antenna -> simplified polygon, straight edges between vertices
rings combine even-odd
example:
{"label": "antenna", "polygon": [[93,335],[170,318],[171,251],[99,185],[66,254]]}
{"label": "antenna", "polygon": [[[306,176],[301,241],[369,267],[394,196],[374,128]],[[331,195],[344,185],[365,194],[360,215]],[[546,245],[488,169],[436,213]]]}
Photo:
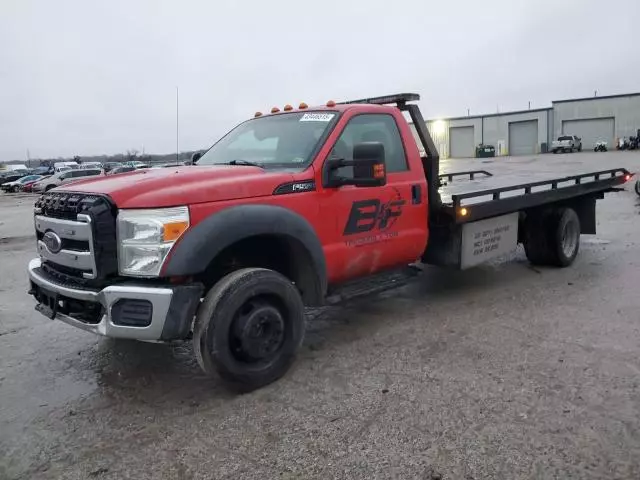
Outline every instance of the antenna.
{"label": "antenna", "polygon": [[176,165],[178,164],[179,152],[179,88],[180,87],[176,86]]}

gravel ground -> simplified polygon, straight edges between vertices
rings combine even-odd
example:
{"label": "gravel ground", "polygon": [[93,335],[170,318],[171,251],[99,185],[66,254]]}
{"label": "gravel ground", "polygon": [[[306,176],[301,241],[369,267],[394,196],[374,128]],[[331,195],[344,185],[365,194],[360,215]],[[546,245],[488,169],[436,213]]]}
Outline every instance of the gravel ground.
{"label": "gravel ground", "polygon": [[[598,236],[582,236],[581,253],[573,267],[561,270],[529,267],[521,249],[504,261],[458,273],[430,267],[404,287],[313,313],[304,346],[292,371],[282,380],[251,394],[233,395],[199,372],[189,344],[157,345],[103,339],[44,318],[33,310],[34,303],[26,293],[26,262],[35,255],[31,212],[34,196],[0,195],[0,479],[305,479],[309,478],[486,479],[570,479],[640,479],[640,297],[637,290],[640,283],[640,201],[629,184],[626,191],[607,195],[598,205]],[[478,168],[509,174],[526,171],[570,173],[577,166],[640,168],[640,154],[611,152],[477,161],[444,161],[443,170]]]}

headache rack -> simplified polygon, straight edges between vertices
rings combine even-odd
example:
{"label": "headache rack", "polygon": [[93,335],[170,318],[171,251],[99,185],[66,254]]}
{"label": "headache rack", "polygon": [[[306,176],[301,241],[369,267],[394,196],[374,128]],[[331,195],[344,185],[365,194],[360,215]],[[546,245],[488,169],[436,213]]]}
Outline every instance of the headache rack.
{"label": "headache rack", "polygon": [[451,204],[443,205],[442,209],[453,217],[456,223],[464,223],[543,205],[549,203],[565,200],[578,196],[591,194],[602,194],[629,180],[632,175],[625,167],[575,175],[546,180],[452,195]]}

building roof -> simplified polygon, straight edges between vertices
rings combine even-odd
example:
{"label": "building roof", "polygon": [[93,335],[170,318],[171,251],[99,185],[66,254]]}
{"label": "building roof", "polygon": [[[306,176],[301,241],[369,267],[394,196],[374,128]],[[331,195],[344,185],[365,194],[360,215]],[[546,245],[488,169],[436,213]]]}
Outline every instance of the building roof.
{"label": "building roof", "polygon": [[580,101],[595,100],[618,98],[640,96],[640,93],[629,93],[625,94],[619,94],[602,96],[598,96],[578,98],[572,99],[556,100],[552,101],[552,104],[559,103],[563,103]]}
{"label": "building roof", "polygon": [[544,107],[546,108],[541,108],[522,110],[515,111],[499,112],[487,114],[464,116],[453,117],[435,118],[427,119],[426,122],[431,122],[439,120],[444,120],[448,121],[472,119],[512,115],[538,112],[551,110],[551,107]]}
{"label": "building roof", "polygon": [[[514,115],[517,114],[524,114],[532,112],[548,111],[554,107],[546,107],[542,108],[524,110],[501,112],[485,114],[465,116],[434,118],[427,119],[426,122],[432,122],[440,120],[446,121],[465,120],[493,117]],[[640,92],[636,93],[631,93],[610,95],[569,99],[557,100],[551,101],[552,104],[582,101],[607,99],[640,96]]]}

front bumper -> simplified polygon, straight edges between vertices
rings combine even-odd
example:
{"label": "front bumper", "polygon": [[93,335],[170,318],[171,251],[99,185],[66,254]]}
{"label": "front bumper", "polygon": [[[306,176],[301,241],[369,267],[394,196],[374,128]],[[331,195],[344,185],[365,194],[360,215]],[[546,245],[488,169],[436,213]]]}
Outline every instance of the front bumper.
{"label": "front bumper", "polygon": [[[55,279],[48,276],[41,268],[41,260],[37,258],[29,262],[28,271],[31,287],[29,293],[33,295],[39,303],[35,308],[49,318],[60,320],[77,328],[108,337],[133,339],[145,341],[167,341],[187,338],[190,333],[194,316],[199,305],[203,290],[202,284],[149,286],[139,282],[122,283],[99,290],[81,289],[61,284]],[[139,326],[131,325],[132,321],[138,322]]]}

